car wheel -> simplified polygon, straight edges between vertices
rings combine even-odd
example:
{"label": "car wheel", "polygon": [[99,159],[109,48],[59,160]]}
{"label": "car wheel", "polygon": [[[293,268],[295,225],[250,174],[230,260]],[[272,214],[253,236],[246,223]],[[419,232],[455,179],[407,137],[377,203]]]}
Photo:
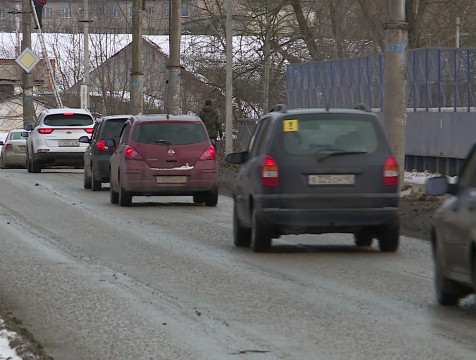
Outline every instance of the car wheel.
{"label": "car wheel", "polygon": [[193,202],[197,204],[204,203],[206,199],[204,193],[196,193],[194,194],[193,195]]}
{"label": "car wheel", "polygon": [[83,184],[85,189],[90,189],[91,187],[91,176],[90,178],[87,174],[86,166],[84,169],[84,184]]}
{"label": "car wheel", "polygon": [[253,209],[252,215],[251,238],[251,247],[254,252],[264,252],[268,251],[271,247],[272,240],[270,231],[263,223],[258,220],[256,209]]}
{"label": "car wheel", "polygon": [[41,162],[37,160],[38,161],[33,160],[31,163],[31,167],[32,173],[40,173],[42,168],[41,166]]}
{"label": "car wheel", "polygon": [[208,206],[216,206],[218,202],[218,188],[215,188],[213,189],[207,193],[206,192],[205,201],[205,205]]}
{"label": "car wheel", "polygon": [[438,304],[443,305],[453,306],[457,304],[459,297],[459,293],[458,284],[452,280],[448,279],[444,276],[443,269],[441,262],[437,253],[437,249],[433,250],[434,261],[435,281],[434,279],[436,300]]}
{"label": "car wheel", "polygon": [[249,247],[251,242],[251,229],[243,227],[237,213],[236,204],[235,202],[233,213],[233,242],[235,246],[240,247]]}
{"label": "car wheel", "polygon": [[355,233],[354,236],[354,242],[356,246],[362,247],[366,247],[371,246],[373,242],[373,238],[371,234],[369,232],[365,231],[360,231],[362,232]]}
{"label": "car wheel", "polygon": [[9,166],[5,164],[2,158],[1,166],[0,164],[1,169],[7,169],[8,167]]}
{"label": "car wheel", "polygon": [[113,204],[118,204],[119,200],[119,194],[113,190],[112,183],[110,185],[110,202]]}
{"label": "car wheel", "polygon": [[379,249],[383,252],[396,252],[399,246],[399,224],[397,220],[383,227],[379,235]]}
{"label": "car wheel", "polygon": [[26,166],[27,172],[31,173],[32,171],[31,166],[31,162],[29,158],[29,154],[27,149],[26,154]]}
{"label": "car wheel", "polygon": [[132,197],[130,193],[124,189],[119,180],[119,205],[122,206],[130,206],[132,201]]}
{"label": "car wheel", "polygon": [[92,166],[91,169],[91,178],[90,176],[91,182],[91,187],[93,191],[97,191],[101,190],[102,183],[96,179],[94,175],[94,170]]}

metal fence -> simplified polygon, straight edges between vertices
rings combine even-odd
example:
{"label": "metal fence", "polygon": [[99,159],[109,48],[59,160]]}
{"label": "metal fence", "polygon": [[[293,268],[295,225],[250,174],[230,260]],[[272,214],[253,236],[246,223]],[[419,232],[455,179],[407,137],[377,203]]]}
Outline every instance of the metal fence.
{"label": "metal fence", "polygon": [[[288,90],[287,95],[287,105],[291,108],[327,107],[336,107],[351,108],[357,103],[364,103],[372,109],[383,109],[384,81],[384,65],[385,55],[372,56],[323,62],[314,62],[289,65],[287,71]],[[407,81],[407,106],[415,111],[441,111],[449,108],[453,111],[475,111],[476,101],[476,48],[457,49],[441,48],[410,49],[407,53],[408,74]]]}

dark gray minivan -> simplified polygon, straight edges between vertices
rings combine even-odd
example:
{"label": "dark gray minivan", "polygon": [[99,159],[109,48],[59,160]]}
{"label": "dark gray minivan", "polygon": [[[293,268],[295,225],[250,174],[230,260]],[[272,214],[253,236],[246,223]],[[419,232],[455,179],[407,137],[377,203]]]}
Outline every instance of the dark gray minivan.
{"label": "dark gray minivan", "polygon": [[378,118],[369,111],[349,109],[297,109],[287,110],[283,104],[274,108],[260,120],[250,141],[247,151],[226,155],[226,162],[241,165],[233,190],[234,206],[234,245],[241,247],[251,246],[254,252],[268,251],[271,247],[272,239],[287,234],[353,233],[356,246],[371,246],[374,237],[378,239],[380,251],[395,252],[399,245],[399,223],[398,212],[399,190],[399,172],[398,167]]}

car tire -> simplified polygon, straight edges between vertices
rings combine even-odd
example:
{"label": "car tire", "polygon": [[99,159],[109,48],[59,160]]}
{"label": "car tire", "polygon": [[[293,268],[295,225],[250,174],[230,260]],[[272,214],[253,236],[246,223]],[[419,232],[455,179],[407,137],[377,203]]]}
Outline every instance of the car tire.
{"label": "car tire", "polygon": [[453,306],[457,304],[459,299],[459,285],[455,282],[445,277],[444,278],[442,265],[438,257],[437,250],[438,249],[434,249],[433,253],[434,261],[434,273],[435,271],[434,281],[436,300],[439,305],[448,306]]}
{"label": "car tire", "polygon": [[102,186],[102,182],[97,180],[94,175],[94,170],[92,166],[91,167],[91,178],[90,176],[91,182],[91,187],[93,191],[100,191]]}
{"label": "car tire", "polygon": [[204,193],[197,193],[193,194],[193,202],[197,204],[200,204],[205,202],[206,198]]}
{"label": "car tire", "polygon": [[212,207],[217,206],[218,200],[218,188],[215,188],[210,191],[206,193],[205,198],[205,205],[208,206]]}
{"label": "car tire", "polygon": [[91,176],[90,178],[87,174],[86,167],[84,169],[84,178],[83,185],[85,189],[90,189],[91,187]]}
{"label": "car tire", "polygon": [[27,149],[26,151],[26,168],[28,173],[31,173],[32,172],[31,167],[31,162],[29,158],[29,153]]}
{"label": "car tire", "polygon": [[127,207],[131,205],[132,200],[132,196],[129,192],[124,189],[119,180],[119,205],[121,206],[125,206]]}
{"label": "car tire", "polygon": [[119,200],[119,194],[113,190],[112,183],[110,185],[110,202],[113,204],[118,204]]}
{"label": "car tire", "polygon": [[271,234],[269,230],[258,218],[256,209],[253,209],[252,215],[251,238],[251,247],[254,252],[265,252],[270,250],[272,241]]}
{"label": "car tire", "polygon": [[8,169],[9,168],[8,165],[5,164],[2,158],[1,166],[0,164],[1,169]]}
{"label": "car tire", "polygon": [[41,163],[41,162],[37,160],[33,160],[31,163],[31,172],[34,173],[40,173],[42,168]]}
{"label": "car tire", "polygon": [[235,246],[240,247],[249,247],[251,242],[251,229],[244,227],[239,219],[237,212],[236,205],[235,201],[233,212],[233,242]]}
{"label": "car tire", "polygon": [[396,252],[399,246],[399,221],[395,221],[391,223],[384,226],[381,231],[378,238],[379,242],[379,247],[380,251],[385,252]]}
{"label": "car tire", "polygon": [[362,232],[355,233],[354,236],[354,242],[356,246],[361,247],[367,247],[372,246],[373,241],[373,237],[372,236],[369,232],[365,231],[360,231]]}

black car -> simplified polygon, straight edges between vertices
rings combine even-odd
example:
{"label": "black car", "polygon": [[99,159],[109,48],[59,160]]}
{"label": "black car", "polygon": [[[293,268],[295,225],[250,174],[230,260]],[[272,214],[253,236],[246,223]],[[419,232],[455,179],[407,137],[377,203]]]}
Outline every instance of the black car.
{"label": "black car", "polygon": [[353,233],[356,246],[371,246],[374,237],[378,239],[380,251],[395,252],[399,245],[399,220],[398,213],[399,189],[399,172],[398,167],[378,118],[370,111],[350,109],[298,109],[288,110],[282,105],[274,108],[260,120],[250,141],[248,151],[229,154],[225,157],[228,163],[242,164],[233,188],[234,208],[234,245],[241,247],[251,246],[255,252],[266,251],[271,247],[272,239],[287,234]]}
{"label": "black car", "polygon": [[434,263],[436,301],[442,305],[456,305],[460,299],[469,294],[476,292],[476,225],[475,221],[476,205],[476,145],[473,145],[461,169],[456,183],[449,183],[446,177],[438,177],[430,178],[426,184],[426,192],[430,195],[451,195],[446,198],[441,207],[434,215],[431,236],[432,251]]}
{"label": "black car", "polygon": [[110,174],[110,165],[109,160],[111,155],[108,148],[105,143],[106,139],[116,138],[120,135],[123,125],[130,115],[114,115],[100,118],[96,123],[91,138],[84,136],[79,139],[80,142],[89,144],[84,154],[84,188],[88,189],[90,188],[94,191],[100,190],[103,183],[108,183]]}

